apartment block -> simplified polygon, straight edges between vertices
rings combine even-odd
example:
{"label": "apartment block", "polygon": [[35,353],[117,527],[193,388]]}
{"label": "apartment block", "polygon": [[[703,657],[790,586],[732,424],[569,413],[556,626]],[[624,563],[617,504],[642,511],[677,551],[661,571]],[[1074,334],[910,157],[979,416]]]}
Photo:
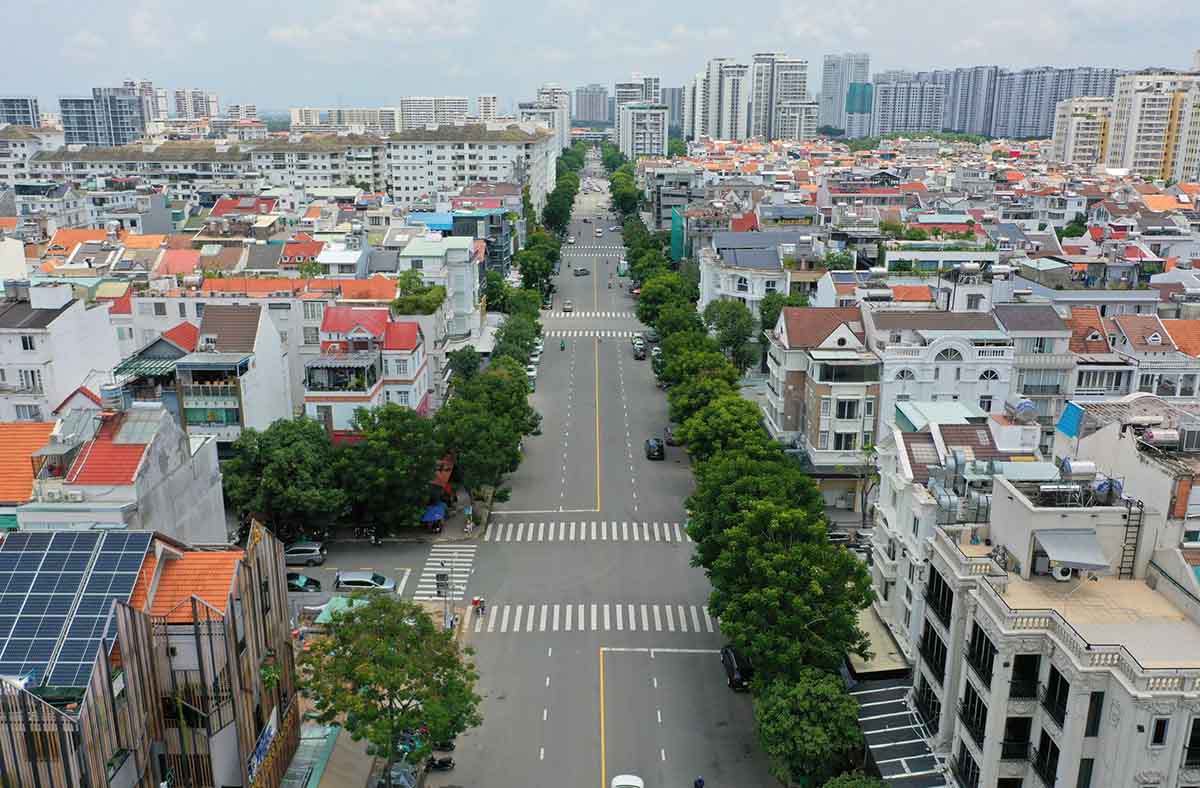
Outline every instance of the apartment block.
{"label": "apartment block", "polygon": [[225,115],[232,120],[258,120],[258,113],[256,104],[250,103],[235,103],[227,105]]}
{"label": "apartment block", "polygon": [[131,88],[104,88],[98,87],[93,89],[91,97],[61,97],[59,103],[66,145],[119,146],[133,143],[141,139],[145,132],[145,119],[142,98]]}
{"label": "apartment block", "polygon": [[6,124],[36,128],[41,125],[38,98],[31,96],[0,96],[0,126]]}
{"label": "apartment block", "polygon": [[519,102],[517,106],[517,120],[524,123],[537,123],[543,125],[553,133],[560,149],[570,146],[570,109],[550,101],[539,100],[531,102]]}
{"label": "apartment block", "polygon": [[621,116],[618,127],[620,151],[629,159],[634,160],[643,156],[665,156],[667,152],[669,131],[669,110],[665,104],[646,102],[631,102],[620,105],[619,110]]}
{"label": "apartment block", "polygon": [[869,84],[870,70],[870,59],[867,53],[844,53],[825,56],[823,63],[820,109],[820,125],[842,129],[846,129],[846,103],[851,84]]}
{"label": "apartment block", "polygon": [[1001,71],[996,79],[995,99],[990,136],[1016,138],[1047,138],[1052,136],[1056,109],[1059,102],[1072,97],[1085,96],[1105,97],[1113,95],[1118,77],[1123,73],[1119,69],[1084,67],[1070,68],[1037,67],[1018,71]]}
{"label": "apartment block", "polygon": [[1109,167],[1128,169],[1131,173],[1149,179],[1191,180],[1200,177],[1200,73],[1153,70],[1122,76],[1116,83],[1105,164]]}
{"label": "apartment block", "polygon": [[1076,97],[1059,102],[1056,108],[1053,135],[1053,160],[1067,164],[1093,166],[1101,164],[1105,160],[1114,99],[1107,97]]}
{"label": "apartment block", "polygon": [[445,125],[464,123],[469,112],[469,100],[465,97],[443,96],[432,97],[424,96],[409,96],[400,98],[399,105],[402,123],[401,130],[421,129],[431,125]]}
{"label": "apartment block", "polygon": [[746,139],[748,133],[751,87],[749,77],[750,65],[736,63],[727,58],[716,58],[709,61],[705,70],[701,72],[685,87],[684,104],[684,135],[692,139],[707,137],[715,139],[736,140]]}
{"label": "apartment block", "polygon": [[604,123],[610,120],[608,113],[608,88],[601,84],[594,83],[578,87],[575,91],[573,120],[594,123]]}
{"label": "apartment block", "polygon": [[495,121],[498,115],[498,107],[499,101],[498,96],[491,94],[482,94],[477,97],[476,104],[477,109],[476,114],[481,122]]}
{"label": "apartment block", "polygon": [[60,132],[38,127],[31,128],[26,126],[11,125],[0,127],[0,186],[12,186],[19,182],[34,179],[29,167],[29,160],[42,151],[52,151],[61,148],[64,143],[64,135]]}
{"label": "apartment block", "polygon": [[[776,127],[780,109],[783,105],[792,105],[807,102],[808,64],[806,60],[789,57],[782,53],[757,53],[752,57],[751,70],[750,120],[749,136],[770,140],[784,137]],[[802,137],[789,137],[797,140]]]}
{"label": "apartment block", "polygon": [[937,84],[911,81],[907,82],[886,82],[874,84],[871,112],[871,136],[877,136],[898,132],[940,131],[942,127],[945,97],[945,87]]}

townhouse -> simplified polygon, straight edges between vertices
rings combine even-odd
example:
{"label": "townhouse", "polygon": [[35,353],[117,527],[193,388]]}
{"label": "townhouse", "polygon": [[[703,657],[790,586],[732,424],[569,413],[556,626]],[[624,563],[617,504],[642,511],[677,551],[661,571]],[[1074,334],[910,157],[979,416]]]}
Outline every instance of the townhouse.
{"label": "townhouse", "polygon": [[714,232],[709,244],[700,248],[697,255],[700,274],[700,296],[698,307],[701,311],[711,302],[719,300],[735,300],[746,305],[756,317],[762,300],[769,293],[788,293],[793,291],[793,281],[798,292],[807,292],[808,284],[818,277],[827,248],[822,240],[812,233],[800,231],[774,231],[770,232]]}
{"label": "townhouse", "polygon": [[1011,393],[1014,400],[1029,401],[1043,430],[1039,446],[1045,455],[1053,441],[1054,427],[1071,393],[1077,356],[1070,351],[1071,329],[1051,306],[1044,304],[997,304],[992,312],[1012,341],[1014,350]]}
{"label": "townhouse", "polygon": [[63,146],[64,138],[62,132],[19,125],[7,125],[0,128],[0,187],[13,185],[31,179],[29,160],[38,153],[44,150],[51,151]]}

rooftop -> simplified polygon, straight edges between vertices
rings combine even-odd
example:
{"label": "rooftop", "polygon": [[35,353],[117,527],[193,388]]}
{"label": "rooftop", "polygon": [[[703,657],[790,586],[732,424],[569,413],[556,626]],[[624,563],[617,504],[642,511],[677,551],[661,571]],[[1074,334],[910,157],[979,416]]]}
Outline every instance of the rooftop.
{"label": "rooftop", "polygon": [[0,503],[18,504],[28,501],[31,496],[33,478],[32,453],[44,446],[55,426],[54,422],[0,422]]}
{"label": "rooftop", "polygon": [[148,556],[144,562],[129,601],[130,607],[147,612],[153,616],[164,616],[169,623],[192,623],[191,606],[182,604],[194,596],[224,613],[238,565],[245,553],[239,549],[219,551],[188,551],[179,556],[165,559],[152,600],[148,600],[148,593],[158,562],[154,556]]}
{"label": "rooftop", "polygon": [[220,151],[213,143],[193,142],[169,142],[150,149],[141,144],[112,147],[86,146],[76,152],[64,147],[54,151],[43,151],[34,155],[33,161],[111,161],[116,162],[139,161],[153,162],[184,161],[209,161],[218,162],[249,161],[249,151],[244,151],[235,146]]}
{"label": "rooftop", "polygon": [[254,351],[261,310],[260,305],[241,305],[209,304],[205,308],[199,332],[201,337],[208,336],[216,336],[214,351],[218,353],[249,353]]}

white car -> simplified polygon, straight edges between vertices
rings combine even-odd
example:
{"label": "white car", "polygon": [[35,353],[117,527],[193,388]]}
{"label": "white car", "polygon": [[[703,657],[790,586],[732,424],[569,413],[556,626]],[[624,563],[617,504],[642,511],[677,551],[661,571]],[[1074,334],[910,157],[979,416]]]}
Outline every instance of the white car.
{"label": "white car", "polygon": [[540,362],[541,352],[536,350],[530,355],[529,362],[530,360],[530,366],[536,367]]}
{"label": "white car", "polygon": [[645,788],[645,782],[640,778],[633,775],[626,774],[624,775],[618,775],[613,778],[611,782],[611,788]]}
{"label": "white car", "polygon": [[568,244],[575,244],[577,240],[573,236],[568,238]]}

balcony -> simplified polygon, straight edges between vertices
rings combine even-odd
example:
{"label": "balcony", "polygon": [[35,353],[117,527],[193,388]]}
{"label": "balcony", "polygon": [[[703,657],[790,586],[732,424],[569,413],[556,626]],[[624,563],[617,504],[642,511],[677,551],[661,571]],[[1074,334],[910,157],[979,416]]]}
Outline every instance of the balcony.
{"label": "balcony", "polygon": [[379,353],[374,350],[341,354],[324,354],[307,362],[305,366],[305,389],[307,393],[335,393],[364,394],[370,391],[380,379],[379,362]]}
{"label": "balcony", "polygon": [[1038,683],[1036,679],[1011,679],[1010,686],[1009,698],[1013,700],[1032,699],[1037,697],[1038,689]]}
{"label": "balcony", "polygon": [[927,585],[922,595],[926,601],[928,609],[934,613],[936,617],[948,631],[950,627],[951,616],[952,608],[952,603],[948,602],[933,595]]}
{"label": "balcony", "polygon": [[1049,385],[1027,385],[1022,387],[1022,396],[1037,396],[1060,395],[1064,393],[1064,386],[1061,384],[1053,384]]}
{"label": "balcony", "polygon": [[1042,706],[1046,712],[1056,723],[1060,730],[1063,728],[1067,711],[1067,707],[1065,701],[1060,701],[1050,693],[1045,685],[1040,685],[1039,690],[1039,699]]}
{"label": "balcony", "polygon": [[[967,708],[965,704],[960,702],[958,709],[958,716],[964,728],[979,747],[983,747],[986,722],[986,707],[978,707],[973,711]],[[978,713],[982,711],[982,716]]]}
{"label": "balcony", "polygon": [[1031,758],[1033,770],[1037,775],[1046,788],[1053,788],[1056,782],[1057,762],[1056,758],[1053,763],[1045,754],[1040,752],[1035,748],[1030,747]]}
{"label": "balcony", "polygon": [[968,649],[966,657],[966,661],[983,685],[989,689],[991,686],[992,672],[990,667],[984,659],[984,654],[972,649]]}
{"label": "balcony", "polygon": [[235,383],[226,383],[224,384],[183,384],[181,387],[184,397],[189,399],[208,398],[238,398],[239,385]]}
{"label": "balcony", "polygon": [[1031,741],[1001,741],[1000,761],[1030,761]]}
{"label": "balcony", "polygon": [[940,665],[938,663],[938,656],[929,643],[923,640],[920,645],[919,652],[923,659],[930,669],[931,675],[938,681],[939,685],[944,685],[945,672],[944,659]]}

